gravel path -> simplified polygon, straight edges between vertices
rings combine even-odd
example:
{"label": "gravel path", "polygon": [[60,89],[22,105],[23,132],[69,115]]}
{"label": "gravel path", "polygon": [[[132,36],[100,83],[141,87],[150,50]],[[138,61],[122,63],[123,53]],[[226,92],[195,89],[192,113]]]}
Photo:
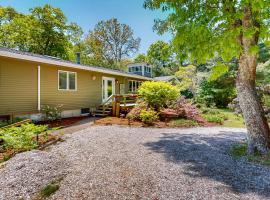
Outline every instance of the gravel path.
{"label": "gravel path", "polygon": [[54,180],[62,178],[59,190],[48,198],[53,200],[76,199],[80,200],[87,199],[145,199],[158,200],[181,199],[211,199],[215,200],[228,199],[270,199],[270,169],[249,163],[244,160],[234,160],[228,153],[230,145],[245,138],[245,129],[215,128],[169,129],[135,128],[127,128],[115,126],[94,126],[64,137],[64,141],[50,147],[44,151],[32,151],[19,154],[7,162],[5,167],[0,170],[0,200],[31,199],[45,186]]}

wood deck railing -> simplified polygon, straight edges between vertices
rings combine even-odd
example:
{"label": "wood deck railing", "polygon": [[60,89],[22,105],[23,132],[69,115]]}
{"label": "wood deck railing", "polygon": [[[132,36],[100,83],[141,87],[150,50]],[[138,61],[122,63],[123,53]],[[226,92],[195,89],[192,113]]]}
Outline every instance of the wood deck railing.
{"label": "wood deck railing", "polygon": [[115,116],[119,117],[121,109],[124,110],[128,109],[126,108],[134,107],[139,97],[139,95],[135,94],[126,94],[122,95],[118,94],[117,94],[110,96],[102,105],[103,113],[105,113],[105,110],[112,106],[112,115]]}

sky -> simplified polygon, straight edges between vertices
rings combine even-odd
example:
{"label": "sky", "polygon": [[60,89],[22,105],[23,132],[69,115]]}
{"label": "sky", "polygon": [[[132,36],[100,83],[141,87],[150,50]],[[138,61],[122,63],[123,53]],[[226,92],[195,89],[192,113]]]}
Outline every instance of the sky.
{"label": "sky", "polygon": [[38,6],[42,6],[45,4],[49,4],[55,7],[61,8],[67,17],[69,22],[75,22],[82,27],[85,33],[94,28],[95,24],[101,20],[105,20],[109,19],[113,17],[117,18],[121,22],[130,25],[134,32],[134,37],[141,37],[141,43],[139,53],[146,53],[149,46],[156,41],[159,40],[169,41],[171,38],[170,34],[166,34],[161,36],[153,31],[154,19],[160,18],[164,18],[164,14],[160,11],[153,11],[147,10],[143,8],[143,4],[144,0],[0,0],[0,6],[10,6],[14,8],[18,11],[24,13],[29,13],[29,9]]}

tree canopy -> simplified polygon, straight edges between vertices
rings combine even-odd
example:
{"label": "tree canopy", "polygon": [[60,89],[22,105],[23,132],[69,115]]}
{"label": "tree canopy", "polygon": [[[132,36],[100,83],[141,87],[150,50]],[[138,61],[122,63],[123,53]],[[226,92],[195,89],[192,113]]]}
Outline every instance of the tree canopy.
{"label": "tree canopy", "polygon": [[120,63],[122,59],[128,58],[129,56],[138,51],[141,39],[139,38],[135,38],[131,27],[125,24],[121,24],[117,19],[113,18],[106,21],[102,21],[98,22],[94,29],[90,31],[86,38],[85,43],[88,53],[93,55],[96,59],[105,61],[111,65]]}
{"label": "tree canopy", "polygon": [[[256,76],[256,72],[259,50],[259,43],[262,42],[268,45],[270,41],[270,0],[198,0],[194,1],[180,0],[145,0],[144,6],[152,10],[159,9],[167,11],[168,15],[165,20],[157,20],[155,27],[160,33],[167,31],[171,31],[174,36],[173,43],[180,57],[198,63],[205,63],[212,58],[219,57],[224,61],[230,61],[236,58],[238,66],[238,75],[236,81],[237,94],[240,106],[243,113],[248,131],[248,152],[253,153],[257,151],[264,153],[270,151],[270,130],[261,104],[255,88]],[[221,64],[215,70],[223,73],[227,72]]]}
{"label": "tree canopy", "polygon": [[[223,60],[228,61],[234,58],[239,58],[239,57],[244,49],[239,41],[244,36],[249,38],[255,35],[257,40],[264,41],[269,44],[270,11],[270,1],[266,0],[222,0],[212,0],[208,1],[202,0],[193,1],[179,0],[145,0],[145,7],[153,10],[156,9],[161,9],[169,13],[167,18],[164,20],[156,20],[155,29],[162,33],[169,31],[176,33],[173,42],[179,54],[183,59],[188,58],[199,63],[204,63],[218,54]],[[255,22],[247,26],[242,26],[242,19],[247,8],[250,3]],[[256,41],[250,48],[249,50],[254,53],[258,53],[258,47]]]}
{"label": "tree canopy", "polygon": [[62,10],[51,6],[46,4],[42,7],[36,7],[30,10],[30,14],[27,15],[19,13],[11,7],[0,7],[0,45],[4,47],[11,48],[15,48],[20,50],[25,51],[46,55],[55,56],[65,59],[69,59],[68,54],[73,44],[77,42],[82,36],[82,31],[80,27],[75,23],[68,24],[67,19]]}

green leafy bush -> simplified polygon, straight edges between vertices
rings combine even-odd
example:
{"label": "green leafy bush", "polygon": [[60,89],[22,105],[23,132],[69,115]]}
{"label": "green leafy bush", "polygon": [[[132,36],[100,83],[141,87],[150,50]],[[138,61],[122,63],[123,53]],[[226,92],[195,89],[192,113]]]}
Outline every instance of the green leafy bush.
{"label": "green leafy bush", "polygon": [[6,150],[10,148],[16,150],[29,150],[37,147],[37,143],[34,139],[35,136],[47,130],[47,126],[43,125],[28,124],[24,124],[19,127],[13,127],[4,129],[0,129],[0,138],[4,140],[3,146]]}
{"label": "green leafy bush", "polygon": [[5,121],[0,121],[0,128],[14,123],[19,122],[23,120],[22,118],[17,117],[11,120]]}
{"label": "green leafy bush", "polygon": [[223,124],[224,120],[224,118],[223,117],[219,115],[205,114],[203,116],[204,120],[205,119],[209,122],[221,124]]}
{"label": "green leafy bush", "polygon": [[157,112],[156,112],[152,110],[142,110],[140,114],[140,118],[143,123],[150,125],[154,123],[158,118]]}
{"label": "green leafy bush", "polygon": [[170,123],[171,126],[176,127],[192,127],[200,125],[197,123],[199,122],[194,121],[196,120],[182,119],[175,119],[174,121],[173,119]]}
{"label": "green leafy bush", "polygon": [[45,118],[45,120],[53,121],[61,118],[61,114],[63,105],[52,106],[48,105],[44,105],[42,108],[42,113],[44,114]]}
{"label": "green leafy bush", "polygon": [[201,108],[203,118],[205,119],[209,122],[223,124],[225,120],[229,119],[228,118],[225,114],[220,112],[219,110],[211,108]]}
{"label": "green leafy bush", "polygon": [[234,86],[229,82],[226,86],[226,82],[223,83],[219,81],[213,81],[209,82],[207,81],[203,81],[200,86],[198,92],[196,99],[197,104],[198,103],[202,103],[208,106],[213,106],[213,105],[219,108],[226,108],[229,103],[236,97],[236,91]]}
{"label": "green leafy bush", "polygon": [[155,110],[160,110],[160,108],[167,107],[170,102],[174,101],[179,97],[180,93],[179,89],[171,84],[166,82],[162,82],[146,81],[147,82],[143,82],[138,91],[139,95],[141,95],[144,100],[148,103],[150,107],[155,108]]}
{"label": "green leafy bush", "polygon": [[140,115],[142,110],[146,110],[148,106],[146,102],[139,100],[138,102],[137,100],[135,107],[131,109],[131,111],[127,114],[127,118],[131,120],[140,120]]}

